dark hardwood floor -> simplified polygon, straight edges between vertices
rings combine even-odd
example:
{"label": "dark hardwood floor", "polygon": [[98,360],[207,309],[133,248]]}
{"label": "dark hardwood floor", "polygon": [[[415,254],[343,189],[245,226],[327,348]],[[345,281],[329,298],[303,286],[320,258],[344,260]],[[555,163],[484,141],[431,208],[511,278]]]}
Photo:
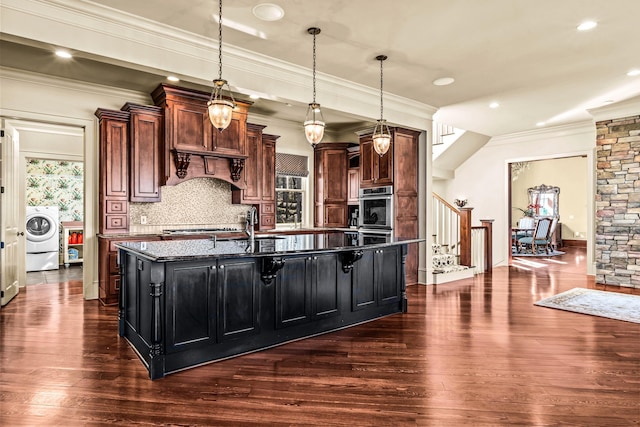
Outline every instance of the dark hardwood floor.
{"label": "dark hardwood floor", "polygon": [[593,280],[586,276],[584,248],[566,248],[568,254],[546,261],[537,258],[517,267],[503,267],[471,279],[442,285],[408,287],[409,312],[340,331],[177,373],[153,382],[129,345],[117,335],[116,309],[82,299],[81,281],[29,286],[0,312],[1,334],[0,424],[5,426],[148,425],[223,425],[445,426],[640,426],[640,325],[534,306],[537,300],[574,287],[594,287]]}

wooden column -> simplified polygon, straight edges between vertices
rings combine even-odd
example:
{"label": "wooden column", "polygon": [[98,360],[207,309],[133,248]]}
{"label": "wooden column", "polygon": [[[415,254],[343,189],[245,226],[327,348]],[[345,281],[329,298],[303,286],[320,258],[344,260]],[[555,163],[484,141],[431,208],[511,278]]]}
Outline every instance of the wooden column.
{"label": "wooden column", "polygon": [[471,219],[473,207],[465,207],[460,209],[459,219],[460,217],[460,257],[459,264],[465,266],[471,266],[471,262],[472,258],[471,253],[471,236],[472,230]]}
{"label": "wooden column", "polygon": [[492,227],[493,219],[484,219],[480,221],[486,231],[485,240],[485,265],[484,272],[492,271]]}

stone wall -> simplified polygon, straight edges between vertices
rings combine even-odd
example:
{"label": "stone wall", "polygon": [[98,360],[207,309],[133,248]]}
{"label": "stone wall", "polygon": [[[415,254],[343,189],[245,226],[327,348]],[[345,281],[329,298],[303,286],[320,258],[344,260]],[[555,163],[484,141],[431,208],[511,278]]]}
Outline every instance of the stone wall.
{"label": "stone wall", "polygon": [[612,284],[627,287],[640,288],[640,115],[618,119],[597,122],[597,156],[596,227],[596,282],[602,284]]}

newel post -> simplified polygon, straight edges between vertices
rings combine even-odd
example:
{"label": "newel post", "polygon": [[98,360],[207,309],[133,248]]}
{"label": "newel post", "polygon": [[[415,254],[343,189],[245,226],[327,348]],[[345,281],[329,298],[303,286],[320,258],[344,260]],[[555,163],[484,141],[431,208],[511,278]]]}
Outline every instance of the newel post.
{"label": "newel post", "polygon": [[460,257],[459,264],[465,266],[471,266],[472,262],[471,239],[472,227],[471,223],[473,207],[464,207],[459,209],[460,229]]}
{"label": "newel post", "polygon": [[493,219],[481,219],[480,221],[482,225],[486,230],[485,241],[485,271],[492,271],[492,227]]}

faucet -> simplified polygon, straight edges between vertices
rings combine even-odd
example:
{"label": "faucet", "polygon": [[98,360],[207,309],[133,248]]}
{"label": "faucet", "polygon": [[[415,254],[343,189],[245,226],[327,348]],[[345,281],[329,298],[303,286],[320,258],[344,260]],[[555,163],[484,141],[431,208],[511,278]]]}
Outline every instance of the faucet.
{"label": "faucet", "polygon": [[247,213],[246,218],[245,232],[247,233],[250,243],[254,243],[255,235],[254,229],[257,221],[257,211],[255,207],[256,206],[252,206]]}

